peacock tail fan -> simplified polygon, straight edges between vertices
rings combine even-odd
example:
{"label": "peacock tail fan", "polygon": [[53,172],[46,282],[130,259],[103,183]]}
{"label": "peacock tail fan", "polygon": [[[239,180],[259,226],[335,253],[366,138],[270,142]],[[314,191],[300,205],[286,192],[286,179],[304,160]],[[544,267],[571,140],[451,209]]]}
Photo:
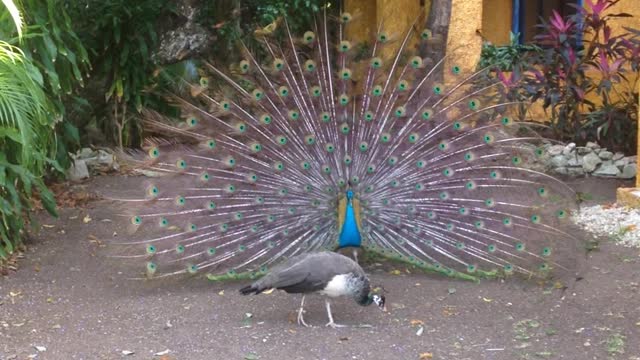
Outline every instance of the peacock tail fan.
{"label": "peacock tail fan", "polygon": [[552,270],[571,270],[577,244],[566,222],[575,207],[573,191],[562,182],[527,165],[542,153],[542,139],[508,116],[510,105],[500,81],[487,81],[486,70],[465,71],[455,64],[455,53],[439,60],[428,57],[430,31],[410,29],[404,34],[386,34],[381,24],[367,46],[355,46],[345,35],[354,18],[345,12],[335,19],[324,12],[310,30],[298,35],[290,33],[287,22],[282,21],[273,33],[257,35],[267,59],[259,59],[246,48],[239,49],[244,59],[227,70],[209,63],[201,71],[201,79],[186,92],[169,96],[182,112],[181,124],[172,125],[159,114],[147,111],[147,124],[164,136],[188,141],[182,146],[151,140],[144,156],[131,156],[138,170],[154,177],[140,186],[138,196],[119,200],[127,207],[128,234],[116,242],[116,257],[137,262],[142,278],[202,274],[213,280],[259,277],[276,263],[299,253],[337,248],[347,226],[367,251],[450,276],[470,279],[517,274],[542,277]]}

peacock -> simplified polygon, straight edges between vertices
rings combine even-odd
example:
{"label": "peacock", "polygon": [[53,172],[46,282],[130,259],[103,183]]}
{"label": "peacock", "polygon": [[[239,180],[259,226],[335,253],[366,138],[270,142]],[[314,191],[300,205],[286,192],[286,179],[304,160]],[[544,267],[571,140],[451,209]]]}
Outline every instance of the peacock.
{"label": "peacock", "polygon": [[364,256],[383,257],[447,276],[472,280],[521,274],[528,277],[548,276],[553,270],[570,270],[577,242],[566,222],[576,208],[574,191],[561,181],[528,165],[544,155],[545,140],[536,133],[534,124],[515,120],[510,109],[519,102],[508,98],[503,81],[486,75],[492,69],[462,69],[453,53],[438,59],[428,56],[438,36],[413,26],[403,34],[389,34],[381,23],[365,44],[356,44],[347,38],[348,28],[359,18],[347,12],[333,15],[324,10],[306,33],[293,34],[286,19],[279,19],[269,31],[255,32],[261,55],[240,44],[240,60],[228,68],[205,62],[196,79],[167,96],[180,110],[180,119],[173,122],[157,112],[146,111],[146,125],[165,139],[150,138],[139,153],[130,153],[128,158],[142,174],[153,175],[140,182],[139,195],[117,199],[126,207],[128,233],[115,242],[116,257],[136,263],[140,279],[201,275],[211,280],[258,279],[278,264],[299,254],[346,248],[364,250]]}

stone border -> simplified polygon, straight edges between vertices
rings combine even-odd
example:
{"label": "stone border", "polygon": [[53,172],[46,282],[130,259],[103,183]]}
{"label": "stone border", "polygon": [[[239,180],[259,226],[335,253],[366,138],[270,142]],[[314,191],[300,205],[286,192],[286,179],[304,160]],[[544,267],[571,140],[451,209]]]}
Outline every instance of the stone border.
{"label": "stone border", "polygon": [[559,145],[546,144],[544,147],[546,156],[543,157],[542,161],[553,173],[571,176],[582,176],[589,175],[593,176],[626,179],[631,179],[635,177],[637,173],[637,156],[626,156],[619,152],[613,153],[593,142],[589,142],[583,147],[579,147],[574,143],[570,143],[566,145],[558,144]]}

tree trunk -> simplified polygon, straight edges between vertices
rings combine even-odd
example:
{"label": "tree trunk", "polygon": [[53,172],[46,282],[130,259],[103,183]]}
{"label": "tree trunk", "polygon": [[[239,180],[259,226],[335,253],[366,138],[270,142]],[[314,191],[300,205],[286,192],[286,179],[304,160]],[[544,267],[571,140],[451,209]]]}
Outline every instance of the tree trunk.
{"label": "tree trunk", "polygon": [[[430,56],[433,60],[437,61],[445,56],[446,52],[447,43],[451,13],[451,4],[452,0],[431,0],[431,8],[426,23],[426,27],[432,31],[433,36],[433,40],[428,42]],[[423,52],[427,49],[423,48]]]}

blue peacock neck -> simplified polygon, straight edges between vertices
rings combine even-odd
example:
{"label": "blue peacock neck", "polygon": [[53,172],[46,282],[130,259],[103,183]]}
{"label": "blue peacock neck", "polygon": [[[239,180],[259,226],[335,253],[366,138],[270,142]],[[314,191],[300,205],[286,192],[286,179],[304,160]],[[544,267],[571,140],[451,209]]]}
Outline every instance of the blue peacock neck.
{"label": "blue peacock neck", "polygon": [[359,228],[359,220],[357,215],[359,203],[355,203],[353,191],[349,189],[345,193],[345,198],[341,202],[339,209],[342,213],[339,217],[341,223],[337,225],[340,230],[339,239],[339,248],[348,247],[360,247],[361,245],[362,237]]}

